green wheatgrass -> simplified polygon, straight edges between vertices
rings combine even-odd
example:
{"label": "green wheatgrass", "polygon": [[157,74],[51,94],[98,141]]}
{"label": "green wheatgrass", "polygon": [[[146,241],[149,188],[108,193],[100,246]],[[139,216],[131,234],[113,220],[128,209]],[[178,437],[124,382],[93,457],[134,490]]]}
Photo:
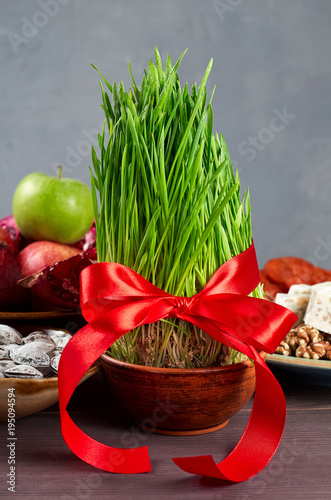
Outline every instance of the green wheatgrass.
{"label": "green wheatgrass", "polygon": [[[105,120],[102,135],[99,135],[99,157],[92,146],[93,171],[91,179],[96,225],[98,262],[114,262],[126,265],[154,284],[171,294],[190,297],[200,291],[218,268],[226,261],[247,249],[252,243],[250,196],[247,190],[241,199],[239,175],[233,173],[230,157],[223,136],[213,132],[212,96],[207,102],[206,82],[212,67],[212,59],[208,65],[199,88],[194,84],[190,91],[187,84],[182,89],[177,72],[185,51],[173,67],[169,55],[164,70],[158,49],[154,48],[156,65],[151,61],[138,88],[129,65],[132,82],[130,90],[126,93],[123,83],[110,85],[102,74],[101,89]],[[222,345],[194,326],[177,319],[170,318],[151,325],[145,325],[125,335],[115,343],[108,352],[111,356],[124,361],[152,366],[181,367],[199,367],[241,361],[242,355]],[[264,296],[260,285],[252,294],[257,297]]]}

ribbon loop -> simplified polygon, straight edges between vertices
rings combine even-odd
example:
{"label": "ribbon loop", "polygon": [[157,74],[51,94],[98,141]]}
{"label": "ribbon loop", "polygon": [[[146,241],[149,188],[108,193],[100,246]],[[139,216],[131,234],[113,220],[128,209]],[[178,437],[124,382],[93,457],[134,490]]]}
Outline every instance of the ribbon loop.
{"label": "ribbon loop", "polygon": [[173,459],[178,466],[187,472],[234,481],[242,481],[255,475],[270,461],[277,448],[281,438],[285,421],[286,409],[284,396],[278,383],[256,350],[261,349],[271,353],[285,336],[297,319],[296,315],[279,305],[270,302],[266,308],[266,301],[246,296],[259,284],[258,269],[253,243],[246,251],[228,261],[219,268],[201,292],[191,298],[172,296],[149,282],[129,268],[116,263],[105,263],[95,264],[84,269],[81,274],[81,308],[88,325],[74,335],[63,351],[58,371],[60,413],[63,436],[71,450],[88,463],[110,472],[127,473],[148,472],[150,468],[147,447],[122,450],[101,444],[84,434],[74,423],[68,414],[66,408],[79,380],[89,367],[117,340],[125,333],[139,326],[172,316],[191,322],[215,339],[239,351],[254,360],[256,372],[256,392],[251,416],[243,435],[235,449],[220,463],[216,464],[211,456],[187,457]]}

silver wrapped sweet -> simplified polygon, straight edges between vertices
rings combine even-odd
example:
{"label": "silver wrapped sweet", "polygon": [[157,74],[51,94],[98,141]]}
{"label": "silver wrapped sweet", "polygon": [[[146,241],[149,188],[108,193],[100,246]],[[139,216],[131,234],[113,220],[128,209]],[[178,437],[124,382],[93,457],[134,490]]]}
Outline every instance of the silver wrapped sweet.
{"label": "silver wrapped sweet", "polygon": [[27,344],[23,345],[14,350],[10,351],[10,358],[16,363],[31,366],[36,368],[41,367],[46,367],[50,366],[50,359],[48,355],[42,350],[37,347],[32,343]]}
{"label": "silver wrapped sweet", "polygon": [[57,348],[57,350],[61,350],[62,351],[71,338],[71,336],[69,333],[59,330],[45,329],[44,332],[45,333],[53,340]]}
{"label": "silver wrapped sweet", "polygon": [[24,337],[15,329],[6,325],[0,325],[0,378],[8,377],[23,378],[44,378],[57,376],[59,363],[62,352],[71,337],[69,333],[59,329],[49,329],[37,330]]}
{"label": "silver wrapped sweet", "polygon": [[60,362],[61,353],[53,357],[52,356],[51,362],[51,366],[53,370],[57,373],[58,371],[59,362]]}
{"label": "silver wrapped sweet", "polygon": [[35,331],[30,334],[22,339],[22,344],[26,345],[29,344],[33,343],[34,346],[37,347],[43,351],[47,354],[51,353],[56,349],[56,345],[54,341],[46,334],[40,331]]}
{"label": "silver wrapped sweet", "polygon": [[19,347],[21,347],[17,344],[9,344],[5,345],[1,345],[0,348],[0,359],[5,359],[10,358],[10,353],[14,350],[15,350]]}
{"label": "silver wrapped sweet", "polygon": [[17,344],[21,344],[22,339],[22,335],[15,329],[7,325],[0,324],[0,345]]}
{"label": "silver wrapped sweet", "polygon": [[7,369],[11,368],[17,365],[10,359],[2,359],[4,360],[0,360],[0,373],[2,373],[3,374],[6,370]]}
{"label": "silver wrapped sweet", "polygon": [[29,365],[22,364],[18,364],[11,368],[8,368],[4,373],[5,377],[10,378],[34,378],[41,379],[43,378],[43,374],[36,368]]}

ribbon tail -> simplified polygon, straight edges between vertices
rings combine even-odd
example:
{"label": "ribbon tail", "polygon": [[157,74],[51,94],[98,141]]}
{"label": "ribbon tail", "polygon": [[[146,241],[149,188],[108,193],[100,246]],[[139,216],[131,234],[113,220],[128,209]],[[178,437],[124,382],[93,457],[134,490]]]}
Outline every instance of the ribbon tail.
{"label": "ribbon tail", "polygon": [[[74,335],[65,348],[61,356],[58,376],[59,380],[59,402],[62,433],[65,441],[70,449],[80,458],[91,465],[110,472],[121,473],[140,473],[149,472],[151,468],[147,446],[130,449],[120,449],[105,445],[91,438],[78,428],[67,412],[67,405],[79,381],[87,370],[121,334],[110,335],[96,330],[89,324]],[[89,348],[85,349],[88,344]]]}
{"label": "ribbon tail", "polygon": [[173,460],[178,467],[188,473],[237,482],[245,481],[260,472],[271,460],[277,449],[283,433],[286,416],[286,406],[285,397],[279,384],[265,363],[254,348],[246,345],[239,349],[255,361],[256,383],[255,398],[250,418],[242,437],[232,452],[223,460],[217,464],[211,455],[175,458]]}

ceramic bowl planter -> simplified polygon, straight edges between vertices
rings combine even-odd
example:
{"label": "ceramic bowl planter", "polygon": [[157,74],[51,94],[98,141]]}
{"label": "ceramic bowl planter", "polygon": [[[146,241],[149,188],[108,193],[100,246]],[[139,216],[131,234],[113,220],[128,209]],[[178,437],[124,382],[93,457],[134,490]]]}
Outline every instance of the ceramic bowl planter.
{"label": "ceramic bowl planter", "polygon": [[[116,402],[132,419],[136,423],[144,429],[162,434],[181,435],[194,435],[212,432],[225,426],[228,422],[229,418],[239,411],[249,400],[254,393],[255,385],[255,367],[249,360],[225,366],[193,369],[159,368],[136,365],[117,360],[104,353],[100,359],[103,375]],[[264,360],[267,355],[263,354]]]}

